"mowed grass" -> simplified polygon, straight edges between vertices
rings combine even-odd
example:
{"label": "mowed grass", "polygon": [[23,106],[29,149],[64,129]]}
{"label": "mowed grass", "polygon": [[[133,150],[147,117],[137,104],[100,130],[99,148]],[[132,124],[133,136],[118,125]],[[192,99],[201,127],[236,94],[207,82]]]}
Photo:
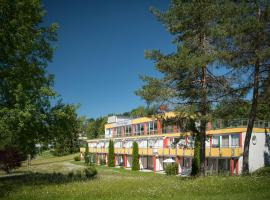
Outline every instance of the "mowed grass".
{"label": "mowed grass", "polygon": [[[11,199],[30,200],[35,199],[46,200],[55,199],[72,200],[70,199],[82,200],[87,199],[94,200],[98,199],[103,200],[115,200],[162,199],[234,199],[270,199],[270,176],[229,177],[221,176],[216,176],[192,179],[188,178],[170,177],[163,175],[146,172],[134,172],[127,170],[116,168],[109,168],[105,166],[98,166],[98,177],[92,180],[76,181],[65,181],[58,183],[48,181],[38,180],[39,176],[35,179],[25,179],[21,174],[11,177],[0,178],[0,196],[4,199]],[[57,158],[55,157],[40,157],[32,162],[31,171],[44,173],[60,172],[64,174],[72,170],[82,169],[84,167],[83,163],[73,161],[74,155]],[[23,166],[20,171],[28,170],[26,166]]]}

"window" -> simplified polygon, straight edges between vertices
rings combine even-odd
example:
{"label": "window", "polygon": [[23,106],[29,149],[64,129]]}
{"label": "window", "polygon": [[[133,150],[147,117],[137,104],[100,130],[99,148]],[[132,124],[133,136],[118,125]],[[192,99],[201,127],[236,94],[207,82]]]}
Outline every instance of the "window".
{"label": "window", "polygon": [[127,136],[131,135],[131,129],[132,131],[131,125],[126,126],[124,127],[125,129],[125,135]]}
{"label": "window", "polygon": [[229,147],[229,135],[223,135],[222,138],[222,147]]}
{"label": "window", "polygon": [[135,135],[143,135],[144,133],[144,124],[142,123],[140,124],[136,124],[135,127]]}
{"label": "window", "polygon": [[147,134],[155,134],[155,133],[157,129],[157,122],[155,121],[151,121],[153,122],[148,122],[147,125]]}
{"label": "window", "polygon": [[212,147],[220,147],[220,141],[219,137],[221,136],[213,136],[212,139]]}
{"label": "window", "polygon": [[234,147],[238,147],[239,145],[239,143],[240,139],[239,134],[232,134],[231,137],[231,146]]}
{"label": "window", "polygon": [[116,137],[120,137],[121,135],[121,127],[116,127],[115,130],[115,135]]}
{"label": "window", "polygon": [[189,136],[187,139],[187,147],[189,147],[193,148],[194,146],[194,144],[195,142],[193,137]]}

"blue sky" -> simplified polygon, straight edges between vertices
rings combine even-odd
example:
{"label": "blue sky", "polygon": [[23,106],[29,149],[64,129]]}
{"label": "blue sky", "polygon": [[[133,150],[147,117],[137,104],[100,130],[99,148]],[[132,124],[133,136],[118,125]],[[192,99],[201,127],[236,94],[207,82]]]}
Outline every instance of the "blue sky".
{"label": "blue sky", "polygon": [[169,5],[169,0],[75,0],[44,0],[42,1],[46,14],[44,21],[45,24],[56,22],[59,24],[57,48],[55,52],[53,62],[49,64],[48,71],[55,75],[55,89],[62,97],[65,103],[78,103],[81,105],[78,111],[79,115],[83,115],[94,118],[112,113],[119,113],[127,111],[141,105],[145,105],[145,102],[135,95],[133,92],[142,86],[142,82],[139,78],[139,75],[145,75],[158,76],[157,72],[153,69],[153,62],[144,58],[144,51],[151,49],[159,49],[163,52],[168,53],[174,51],[175,47],[171,44],[172,38],[163,26],[155,18],[149,11],[149,7],[153,6],[164,11]]}

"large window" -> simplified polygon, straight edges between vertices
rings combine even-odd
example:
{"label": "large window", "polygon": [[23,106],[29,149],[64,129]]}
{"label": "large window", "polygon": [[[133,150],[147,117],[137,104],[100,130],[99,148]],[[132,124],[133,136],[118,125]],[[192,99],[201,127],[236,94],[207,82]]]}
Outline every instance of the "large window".
{"label": "large window", "polygon": [[135,135],[143,135],[144,133],[144,124],[142,123],[140,124],[136,124],[135,127]]}
{"label": "large window", "polygon": [[121,135],[121,127],[116,127],[115,130],[115,135],[116,137],[120,137]]}
{"label": "large window", "polygon": [[222,138],[222,147],[229,147],[229,135],[223,135]]}
{"label": "large window", "polygon": [[232,134],[231,137],[231,146],[234,147],[238,147],[239,145],[239,141],[240,139],[239,134]]}
{"label": "large window", "polygon": [[125,135],[127,136],[131,135],[132,130],[131,125],[127,125],[129,126],[125,126]]}
{"label": "large window", "polygon": [[153,122],[148,122],[147,125],[147,133],[148,135],[155,134],[157,129],[157,122],[155,121],[151,121]]}
{"label": "large window", "polygon": [[212,147],[220,147],[220,138],[219,140],[220,136],[213,136],[212,139]]}

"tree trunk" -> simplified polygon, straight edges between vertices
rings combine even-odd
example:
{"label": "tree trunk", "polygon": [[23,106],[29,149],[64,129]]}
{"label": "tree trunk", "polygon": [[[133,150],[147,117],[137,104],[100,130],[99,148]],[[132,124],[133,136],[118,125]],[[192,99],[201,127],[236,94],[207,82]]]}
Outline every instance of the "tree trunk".
{"label": "tree trunk", "polygon": [[203,176],[205,175],[205,147],[206,131],[206,127],[207,121],[206,123],[207,105],[206,86],[206,66],[203,66],[202,69],[202,88],[203,94],[202,92],[201,107],[201,113],[202,117],[200,127],[200,135],[201,133],[200,140],[200,175]]}
{"label": "tree trunk", "polygon": [[258,98],[259,80],[259,72],[260,68],[259,65],[259,61],[257,60],[255,64],[254,77],[253,75],[254,81],[253,91],[252,104],[251,109],[249,115],[248,123],[245,140],[244,144],[243,161],[243,166],[242,171],[243,169],[243,174],[248,174],[249,172],[249,146],[252,133],[254,124],[256,118],[257,106]]}

